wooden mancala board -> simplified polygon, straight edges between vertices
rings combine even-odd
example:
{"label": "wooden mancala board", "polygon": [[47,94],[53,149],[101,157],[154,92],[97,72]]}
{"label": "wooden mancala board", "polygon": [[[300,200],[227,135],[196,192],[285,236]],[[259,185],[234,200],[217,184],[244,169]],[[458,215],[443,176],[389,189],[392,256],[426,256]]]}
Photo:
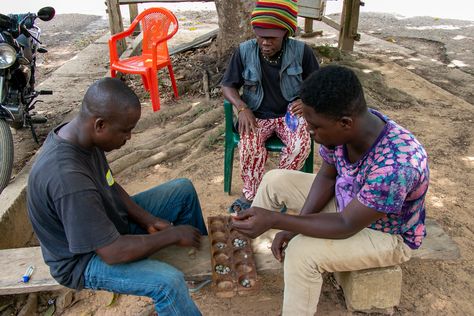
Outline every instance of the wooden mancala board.
{"label": "wooden mancala board", "polygon": [[218,297],[232,297],[236,295],[243,295],[254,294],[259,288],[259,282],[257,276],[256,266],[251,245],[251,239],[230,228],[231,216],[215,216],[208,218],[208,222],[210,242],[213,286],[215,292]]}

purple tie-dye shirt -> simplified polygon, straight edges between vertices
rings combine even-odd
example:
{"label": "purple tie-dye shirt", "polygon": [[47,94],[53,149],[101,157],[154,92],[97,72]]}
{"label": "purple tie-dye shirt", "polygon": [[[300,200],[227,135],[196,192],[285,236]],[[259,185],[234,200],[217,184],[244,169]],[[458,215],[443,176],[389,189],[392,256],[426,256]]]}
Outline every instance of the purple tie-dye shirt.
{"label": "purple tie-dye shirt", "polygon": [[423,147],[410,132],[375,110],[370,110],[386,122],[384,129],[372,146],[360,160],[354,163],[348,161],[345,146],[337,146],[333,149],[321,146],[319,151],[322,158],[329,164],[334,165],[338,172],[335,189],[335,193],[339,211],[343,211],[355,196],[362,204],[386,215],[370,225],[369,228],[392,234],[398,234],[402,236],[406,244],[415,249],[421,245],[422,240],[426,234],[424,222],[425,218],[425,210],[424,201],[429,182],[429,172],[426,153]]}

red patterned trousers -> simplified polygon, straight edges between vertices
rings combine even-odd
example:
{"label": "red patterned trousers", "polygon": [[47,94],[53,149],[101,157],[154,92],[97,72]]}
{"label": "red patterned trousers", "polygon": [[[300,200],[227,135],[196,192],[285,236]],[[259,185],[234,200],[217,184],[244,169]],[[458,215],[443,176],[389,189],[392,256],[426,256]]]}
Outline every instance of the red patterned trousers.
{"label": "red patterned trousers", "polygon": [[274,134],[278,136],[286,146],[282,148],[280,155],[279,169],[285,169],[298,170],[302,168],[306,159],[310,152],[310,136],[307,130],[307,122],[301,117],[299,120],[299,127],[293,132],[285,125],[284,117],[272,119],[256,119],[257,125],[256,133],[242,134],[239,144],[240,162],[240,169],[243,182],[243,194],[247,200],[252,201],[256,193],[265,171],[265,165],[268,155],[265,145],[265,141]]}

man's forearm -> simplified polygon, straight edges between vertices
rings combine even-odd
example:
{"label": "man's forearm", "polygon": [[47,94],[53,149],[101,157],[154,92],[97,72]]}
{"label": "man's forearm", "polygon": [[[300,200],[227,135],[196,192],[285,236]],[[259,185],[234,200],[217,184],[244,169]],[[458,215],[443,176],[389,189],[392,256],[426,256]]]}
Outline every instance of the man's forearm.
{"label": "man's forearm", "polygon": [[318,238],[339,239],[347,238],[355,234],[386,215],[383,213],[364,205],[356,199],[353,199],[342,212],[332,213],[320,213],[305,215],[291,215],[276,213],[271,220],[271,228],[280,229]]}
{"label": "man's forearm", "polygon": [[300,212],[300,215],[306,215],[320,212],[334,196],[336,179],[329,178],[322,174],[318,173],[311,187],[310,191],[306,200]]}
{"label": "man's forearm", "polygon": [[225,98],[231,102],[237,110],[241,109],[243,107],[247,107],[247,106],[243,100],[242,100],[238,91],[236,88],[228,87],[223,86],[222,89]]}
{"label": "man's forearm", "polygon": [[320,213],[305,215],[292,215],[277,213],[276,212],[272,226],[273,229],[283,230],[305,235],[307,236],[320,238],[339,239],[346,238],[354,234],[354,228],[347,224],[339,214],[340,213]]}
{"label": "man's forearm", "polygon": [[335,186],[337,175],[337,171],[334,166],[327,163],[324,160],[314,180],[307,198],[300,212],[301,215],[317,213],[321,211],[334,196]]}
{"label": "man's forearm", "polygon": [[177,241],[175,236],[169,231],[165,230],[149,235],[122,235],[115,241],[111,244],[96,251],[99,256],[108,264],[115,264],[129,262],[146,258],[161,249],[176,243]]}

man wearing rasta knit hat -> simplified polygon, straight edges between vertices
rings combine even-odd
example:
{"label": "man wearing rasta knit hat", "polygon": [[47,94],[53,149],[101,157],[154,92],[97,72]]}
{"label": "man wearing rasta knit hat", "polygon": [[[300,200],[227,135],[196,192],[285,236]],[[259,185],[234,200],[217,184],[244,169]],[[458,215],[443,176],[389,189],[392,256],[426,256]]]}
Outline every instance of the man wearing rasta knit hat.
{"label": "man wearing rasta knit hat", "polygon": [[[279,168],[297,170],[301,169],[310,152],[310,136],[306,128],[307,124],[302,116],[302,105],[299,95],[300,86],[305,78],[320,67],[311,48],[303,42],[289,38],[295,34],[297,26],[297,0],[265,0],[256,2],[256,6],[251,15],[251,22],[256,38],[240,44],[232,56],[221,83],[224,97],[232,103],[236,110],[238,118],[238,129],[240,136],[239,150],[241,175],[243,182],[243,194],[231,206],[229,211],[234,212],[249,208],[264,174],[267,157],[265,141],[275,133],[285,145],[281,152]],[[285,115],[287,111],[298,117],[298,126],[293,131],[285,124]],[[238,93],[242,87],[242,94]]]}
{"label": "man wearing rasta knit hat", "polygon": [[251,25],[261,32],[261,36],[277,36],[286,31],[288,32],[288,36],[294,36],[297,26],[297,13],[298,9],[296,1],[280,0],[274,0],[272,1],[258,1],[254,10],[251,15]]}

